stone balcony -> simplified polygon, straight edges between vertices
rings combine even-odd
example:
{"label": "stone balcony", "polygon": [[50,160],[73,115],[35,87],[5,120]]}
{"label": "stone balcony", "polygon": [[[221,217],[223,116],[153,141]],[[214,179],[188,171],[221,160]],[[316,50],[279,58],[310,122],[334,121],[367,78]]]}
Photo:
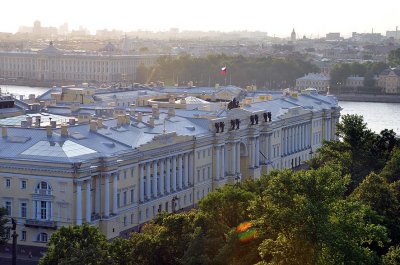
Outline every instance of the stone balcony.
{"label": "stone balcony", "polygon": [[31,219],[27,219],[25,222],[25,226],[28,227],[35,227],[46,228],[57,229],[57,223],[56,221],[44,220]]}

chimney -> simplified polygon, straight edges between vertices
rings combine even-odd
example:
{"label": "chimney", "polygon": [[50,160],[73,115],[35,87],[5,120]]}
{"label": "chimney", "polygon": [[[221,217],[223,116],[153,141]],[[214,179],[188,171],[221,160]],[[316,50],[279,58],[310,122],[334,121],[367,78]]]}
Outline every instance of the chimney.
{"label": "chimney", "polygon": [[138,112],[137,114],[137,118],[138,122],[142,122],[143,116],[142,112]]}
{"label": "chimney", "polygon": [[57,126],[57,122],[56,121],[52,121],[50,122],[51,128],[56,128]]}
{"label": "chimney", "polygon": [[159,111],[158,104],[152,104],[152,116],[156,119],[160,118],[159,117]]}
{"label": "chimney", "polygon": [[47,137],[52,137],[52,129],[51,125],[47,125],[46,127]]}
{"label": "chimney", "polygon": [[170,95],[169,98],[169,104],[174,104],[175,103],[175,99],[173,95]]}
{"label": "chimney", "polygon": [[26,120],[22,120],[21,123],[21,128],[27,128],[28,126],[28,122]]}
{"label": "chimney", "polygon": [[99,128],[103,128],[103,119],[99,118],[97,121],[97,127]]}
{"label": "chimney", "polygon": [[68,125],[66,124],[62,124],[61,127],[61,136],[64,137],[68,137]]}
{"label": "chimney", "polygon": [[155,123],[154,121],[154,117],[152,115],[149,119],[149,123],[150,127],[154,127]]}
{"label": "chimney", "polygon": [[125,123],[126,125],[130,125],[130,120],[131,122],[130,118],[130,114],[126,114],[125,117]]}
{"label": "chimney", "polygon": [[69,121],[69,125],[75,125],[75,121],[76,122],[74,118],[70,118]]}
{"label": "chimney", "polygon": [[173,107],[169,107],[168,110],[168,116],[172,117],[175,116],[175,108]]}
{"label": "chimney", "polygon": [[32,120],[33,120],[31,116],[27,116],[26,120],[27,118],[27,126],[30,127],[32,126]]}
{"label": "chimney", "polygon": [[123,125],[124,123],[124,119],[125,119],[124,115],[118,115],[117,118],[117,126],[119,127]]}
{"label": "chimney", "polygon": [[97,130],[97,121],[93,120],[91,121],[90,122],[90,131],[92,132],[96,132]]}
{"label": "chimney", "polygon": [[2,127],[2,137],[4,138],[8,136],[7,134],[8,130],[7,127]]}

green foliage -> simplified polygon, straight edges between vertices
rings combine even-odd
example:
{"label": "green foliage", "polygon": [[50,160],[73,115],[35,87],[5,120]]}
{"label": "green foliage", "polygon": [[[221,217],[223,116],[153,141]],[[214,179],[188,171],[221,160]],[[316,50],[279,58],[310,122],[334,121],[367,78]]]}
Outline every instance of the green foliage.
{"label": "green foliage", "polygon": [[[238,56],[228,56],[224,54],[214,55],[199,58],[184,54],[177,57],[164,56],[159,59],[154,79],[166,82],[168,84],[175,84],[186,85],[187,82],[192,81],[198,86],[213,86],[217,83],[224,85],[226,80],[227,84],[231,84],[239,86],[244,86],[254,84],[262,87],[265,86],[269,88],[282,88],[295,85],[295,79],[300,77],[309,72],[316,72],[319,70],[303,57],[295,57],[279,58],[273,57],[263,58],[265,57],[257,58]],[[226,76],[218,74],[222,66],[227,66],[228,72]]]}
{"label": "green foliage", "polygon": [[51,236],[46,255],[39,262],[40,265],[61,265],[65,264],[88,265],[92,265],[109,264],[108,249],[108,244],[104,235],[95,227],[85,224],[81,226],[76,226],[62,227]]}
{"label": "green foliage", "polygon": [[0,207],[0,246],[6,243],[8,239],[6,238],[8,229],[9,229],[6,225],[9,220],[7,217],[7,209]]}
{"label": "green foliage", "polygon": [[389,55],[388,56],[388,60],[391,67],[393,67],[400,66],[400,48],[397,48],[397,49],[390,51]]}
{"label": "green foliage", "polygon": [[391,156],[390,158],[383,169],[381,174],[387,181],[391,183],[391,182],[400,181],[400,148],[398,148],[393,151]]}
{"label": "green foliage", "polygon": [[400,245],[398,245],[390,248],[388,252],[383,258],[383,265],[396,265],[400,264]]}
{"label": "green foliage", "polygon": [[147,67],[142,63],[137,68],[136,72],[135,81],[142,84],[147,82],[149,71]]}

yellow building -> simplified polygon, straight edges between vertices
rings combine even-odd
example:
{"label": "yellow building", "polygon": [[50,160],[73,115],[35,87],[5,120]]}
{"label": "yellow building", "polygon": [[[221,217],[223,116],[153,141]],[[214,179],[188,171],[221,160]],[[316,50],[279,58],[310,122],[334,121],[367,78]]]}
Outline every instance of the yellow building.
{"label": "yellow building", "polygon": [[325,96],[309,91],[298,95],[276,96],[272,99],[249,104],[243,104],[238,108],[220,110],[217,115],[212,114],[202,119],[197,110],[175,109],[170,105],[168,111],[154,107],[119,116],[111,120],[92,119],[89,124],[64,124],[56,127],[34,128],[3,127],[0,142],[0,202],[17,221],[18,244],[25,252],[30,251],[36,256],[44,248],[51,235],[59,227],[87,222],[97,227],[110,239],[119,236],[125,236],[153,218],[161,211],[171,212],[193,208],[208,193],[223,185],[236,183],[248,178],[257,178],[273,169],[293,168],[300,165],[311,157],[323,140],[335,139],[335,132],[340,110],[334,97]]}

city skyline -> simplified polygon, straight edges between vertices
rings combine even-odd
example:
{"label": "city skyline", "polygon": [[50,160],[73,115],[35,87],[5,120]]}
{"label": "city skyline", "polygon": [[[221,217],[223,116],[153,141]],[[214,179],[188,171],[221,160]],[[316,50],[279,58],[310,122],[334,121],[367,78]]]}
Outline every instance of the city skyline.
{"label": "city skyline", "polygon": [[74,0],[67,1],[61,0],[56,3],[49,0],[37,0],[39,1],[6,2],[1,5],[5,11],[0,18],[0,32],[17,32],[20,26],[32,26],[34,20],[39,20],[44,27],[57,27],[67,22],[70,29],[75,29],[81,26],[88,28],[92,33],[100,29],[115,29],[127,32],[137,30],[166,31],[172,28],[178,28],[182,31],[190,30],[209,31],[260,31],[267,32],[269,36],[288,37],[294,27],[298,37],[306,36],[310,38],[322,37],[329,32],[339,32],[344,36],[349,36],[353,31],[363,33],[375,31],[384,34],[388,30],[395,30],[396,26],[400,25],[400,20],[396,18],[396,10],[400,10],[400,2],[392,0],[386,2],[387,11],[377,13],[376,6],[366,6],[365,2],[340,0],[335,2],[335,5],[327,7],[322,6],[320,1],[310,0],[299,2],[284,0],[277,3],[261,3],[255,0],[248,0],[245,5],[234,2],[205,0],[201,2],[189,3],[177,0],[145,2],[130,2],[119,0],[112,1],[113,5],[104,2],[96,4]]}

